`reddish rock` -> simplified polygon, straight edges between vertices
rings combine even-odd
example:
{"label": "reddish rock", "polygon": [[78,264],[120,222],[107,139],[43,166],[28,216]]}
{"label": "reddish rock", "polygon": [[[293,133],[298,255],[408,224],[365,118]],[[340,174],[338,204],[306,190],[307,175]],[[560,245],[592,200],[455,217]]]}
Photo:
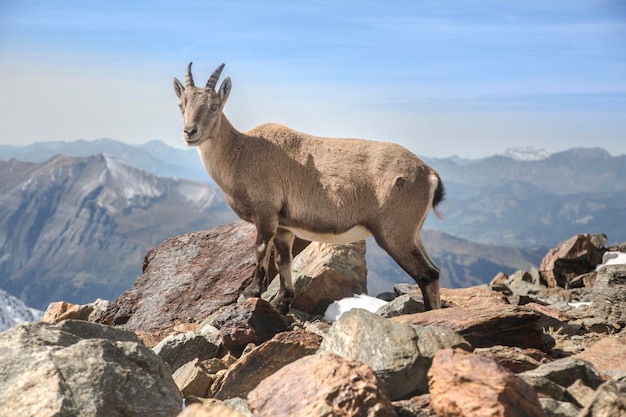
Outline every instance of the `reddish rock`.
{"label": "reddish rock", "polygon": [[125,292],[112,303],[101,323],[120,325],[134,330],[153,331],[171,328],[177,324],[191,321],[201,321],[224,306],[235,303],[240,293],[251,280],[255,266],[255,254],[254,250],[255,230],[253,225],[240,221],[213,229],[186,234],[169,239],[147,253],[144,262],[143,273],[137,280],[132,288]]}
{"label": "reddish rock", "polygon": [[607,241],[606,236],[598,234],[594,235],[586,234],[579,234],[559,244],[556,248],[552,248],[543,259],[539,269],[541,277],[549,287],[560,287],[565,288],[569,282],[580,275],[593,271],[597,265],[602,263],[602,256],[605,251],[604,246]]}
{"label": "reddish rock", "polygon": [[347,360],[330,352],[323,352],[318,354],[307,356],[285,366],[275,373],[263,380],[248,396],[248,404],[254,416],[281,417],[290,417],[295,416],[304,417],[335,416],[339,417],[362,416],[397,416],[396,412],[386,394],[382,383],[368,366],[360,362]]}
{"label": "reddish rock", "polygon": [[549,348],[544,344],[543,329],[539,320],[543,317],[538,313],[529,310],[523,307],[507,305],[492,305],[486,304],[473,307],[462,307],[438,309],[420,313],[400,316],[389,319],[398,322],[425,326],[429,325],[436,325],[449,328],[456,331],[468,341],[474,348],[494,346],[494,345],[513,346],[524,348],[534,348],[544,351]]}
{"label": "reddish rock", "polygon": [[539,361],[547,356],[542,352],[534,349],[523,349],[505,346],[494,346],[483,348],[475,349],[474,353],[486,356],[492,358],[499,364],[505,368],[515,373],[518,373],[537,368],[542,363]]}
{"label": "reddish rock", "polygon": [[436,354],[428,374],[431,403],[438,417],[479,417],[496,416],[519,417],[541,417],[545,416],[538,399],[537,395],[528,384],[511,372],[497,364],[493,359],[457,349],[443,349]]}
{"label": "reddish rock", "polygon": [[227,306],[222,309],[212,317],[211,324],[219,329],[223,339],[223,343],[226,348],[235,355],[239,355],[249,343],[258,344],[262,343],[270,339],[278,333],[286,330],[290,323],[290,321],[287,317],[283,316],[272,306],[267,302],[259,298],[251,298],[240,304],[235,304]]}
{"label": "reddish rock", "polygon": [[[468,288],[459,288],[453,289],[445,288],[441,288],[440,294],[443,304],[449,307],[473,307],[479,305],[504,305],[509,304],[506,298],[502,293],[483,288],[473,287]],[[396,284],[394,287],[399,294],[406,294],[422,296],[421,291],[417,284]]]}
{"label": "reddish rock", "polygon": [[[322,340],[322,336],[303,330],[292,331],[280,333],[250,352],[244,355],[230,367],[221,380],[215,398],[222,400],[239,396],[243,398],[264,379],[286,365],[305,356],[314,354],[318,349]],[[212,391],[216,391],[216,386]]]}
{"label": "reddish rock", "polygon": [[581,359],[592,363],[598,371],[611,373],[616,372],[621,372],[626,374],[626,336],[620,337],[607,337],[602,339],[589,347],[584,351],[573,356],[574,359]]}

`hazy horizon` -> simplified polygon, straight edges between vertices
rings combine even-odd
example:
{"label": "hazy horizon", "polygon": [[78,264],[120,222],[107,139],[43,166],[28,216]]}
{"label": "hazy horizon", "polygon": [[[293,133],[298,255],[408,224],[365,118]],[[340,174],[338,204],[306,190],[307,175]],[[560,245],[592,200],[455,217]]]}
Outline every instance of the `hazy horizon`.
{"label": "hazy horizon", "polygon": [[613,155],[626,154],[626,14],[626,4],[619,1],[511,1],[479,0],[470,2],[402,1],[381,7],[378,2],[361,0],[341,2],[317,1],[298,3],[275,0],[266,2],[238,1],[124,2],[120,0],[98,3],[71,0],[58,3],[35,0],[27,2],[7,1],[0,5],[0,75],[5,84],[0,99],[0,144],[24,145],[36,142],[108,138],[137,145],[155,139],[181,149],[181,120],[172,86],[172,77],[183,79],[187,62],[194,61],[194,79],[202,83],[221,62],[227,63],[222,77],[230,76],[234,86],[224,113],[241,132],[265,122],[277,122],[316,136],[353,137],[396,142],[423,156],[477,158],[504,153],[507,148],[534,147],[553,153],[576,147],[601,147]]}

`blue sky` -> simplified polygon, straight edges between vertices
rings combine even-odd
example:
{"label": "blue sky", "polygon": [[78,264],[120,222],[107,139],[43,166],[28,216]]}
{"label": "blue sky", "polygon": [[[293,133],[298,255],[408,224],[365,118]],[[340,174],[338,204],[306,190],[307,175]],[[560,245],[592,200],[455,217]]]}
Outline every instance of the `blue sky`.
{"label": "blue sky", "polygon": [[226,62],[224,73],[233,79],[233,88],[225,113],[241,131],[264,122],[279,122],[311,134],[339,137],[359,137],[401,143],[419,155],[477,157],[501,153],[510,147],[534,146],[553,152],[580,146],[601,146],[615,155],[626,154],[626,1],[534,1],[287,1],[52,1],[4,0],[0,4],[0,74],[3,84],[0,100],[0,144],[26,144],[39,141],[111,138],[135,144],[157,139],[181,147],[181,121],[171,83],[172,76],[183,79],[186,64],[193,60],[195,81],[206,79],[217,65]]}

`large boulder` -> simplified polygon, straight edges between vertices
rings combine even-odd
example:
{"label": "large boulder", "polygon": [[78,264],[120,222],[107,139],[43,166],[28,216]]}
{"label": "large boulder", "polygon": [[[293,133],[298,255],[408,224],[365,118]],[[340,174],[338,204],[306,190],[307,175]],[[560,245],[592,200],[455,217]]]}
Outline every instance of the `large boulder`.
{"label": "large boulder", "polygon": [[389,417],[396,416],[396,412],[386,394],[384,384],[367,365],[357,361],[351,361],[329,352],[323,352],[304,357],[285,366],[261,382],[248,396],[248,404],[254,416],[279,417],[315,417],[324,416],[349,417],[353,416],[374,417]]}
{"label": "large boulder", "polygon": [[[294,258],[292,265],[292,279],[295,291],[295,297],[291,307],[312,314],[323,314],[328,306],[335,301],[358,294],[367,294],[367,272],[365,258],[365,240],[351,244],[339,245],[313,242]],[[264,295],[263,299],[272,300],[278,292],[279,286],[279,280],[275,278]]]}
{"label": "large boulder", "polygon": [[606,235],[602,234],[579,234],[561,243],[556,247],[551,249],[543,259],[539,269],[541,277],[549,287],[560,287],[565,288],[569,282],[580,275],[585,274],[594,270],[597,264],[601,264],[607,241]]}
{"label": "large boulder", "polygon": [[240,293],[250,281],[253,275],[256,262],[254,249],[255,227],[240,220],[232,223],[209,230],[190,233],[168,239],[147,253],[144,260],[143,271],[131,289],[125,292],[112,303],[101,323],[120,325],[133,330],[152,331],[170,328],[178,323],[192,321],[201,321],[224,306],[235,303]]}
{"label": "large boulder", "polygon": [[0,415],[5,416],[71,417],[96,416],[176,416],[182,404],[182,397],[167,368],[159,357],[151,350],[141,345],[133,333],[96,324],[69,320],[59,324],[25,323],[0,334]]}
{"label": "large boulder", "polygon": [[332,326],[322,342],[320,351],[328,351],[342,356],[348,359],[360,361],[370,366],[378,376],[385,381],[391,400],[406,398],[410,394],[427,392],[427,381],[426,374],[436,352],[441,348],[460,347],[471,351],[471,345],[455,332],[449,329],[436,326],[425,327],[393,322],[374,314],[361,309],[355,309],[343,314]]}

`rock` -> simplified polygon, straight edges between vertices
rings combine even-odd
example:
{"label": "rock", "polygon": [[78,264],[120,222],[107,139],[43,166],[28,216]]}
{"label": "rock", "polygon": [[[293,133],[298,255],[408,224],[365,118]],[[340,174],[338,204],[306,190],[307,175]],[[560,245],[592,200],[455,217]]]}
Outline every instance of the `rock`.
{"label": "rock", "polygon": [[515,373],[518,373],[534,369],[541,365],[540,359],[546,356],[540,351],[532,349],[523,349],[515,347],[503,346],[492,346],[494,347],[479,348],[474,350],[474,353],[487,356],[495,360],[498,364]]}
{"label": "rock", "polygon": [[93,306],[89,305],[79,305],[60,301],[51,303],[46,310],[41,321],[47,323],[56,323],[61,321],[70,319],[73,320],[82,320],[87,321],[90,315],[93,311]]}
{"label": "rock", "polygon": [[556,248],[552,248],[543,259],[539,270],[542,278],[549,287],[560,287],[565,288],[570,281],[580,275],[593,271],[597,265],[602,263],[602,257],[607,240],[606,236],[602,234],[591,235],[589,234],[579,234],[559,244]]}
{"label": "rock", "polygon": [[583,407],[590,398],[590,396],[604,381],[592,364],[586,361],[571,358],[567,358],[544,364],[536,369],[518,374],[539,393],[558,401],[566,401],[571,402],[578,407]]}
{"label": "rock", "polygon": [[215,377],[205,368],[200,360],[197,358],[179,367],[172,376],[174,380],[184,397],[193,396],[207,398],[211,386],[215,379]]}
{"label": "rock", "polygon": [[201,361],[215,357],[219,355],[222,344],[220,333],[206,334],[198,334],[194,332],[187,332],[180,334],[173,334],[166,337],[153,348],[154,352],[158,355],[170,366],[172,371],[176,371],[180,367],[189,362],[195,359],[199,359]]}
{"label": "rock", "polygon": [[220,402],[212,401],[205,404],[194,403],[185,408],[177,417],[245,417],[245,415],[228,407]]}
{"label": "rock", "polygon": [[218,390],[214,389],[216,391],[215,398],[223,400],[239,396],[243,398],[264,379],[286,365],[305,356],[314,354],[318,349],[322,340],[321,336],[304,330],[297,330],[278,334],[252,351],[244,355],[227,370],[222,379]]}
{"label": "rock", "polygon": [[[367,293],[367,283],[366,279],[367,271],[365,261],[365,242],[361,241],[353,244],[339,245],[313,242],[294,258],[292,265],[292,280],[294,284],[295,297],[291,307],[312,314],[323,314],[327,307],[334,301],[357,294]],[[279,280],[275,278],[262,298],[270,301],[277,295],[279,287]]]}
{"label": "rock", "polygon": [[211,324],[218,328],[222,336],[224,345],[229,351],[236,355],[240,355],[249,343],[258,344],[262,343],[270,339],[278,333],[286,330],[290,323],[290,320],[283,316],[272,306],[266,301],[259,298],[251,298],[240,304],[230,305],[225,307],[212,317]]}
{"label": "rock", "polygon": [[433,360],[432,366],[428,373],[429,385],[432,406],[439,417],[456,416],[493,416],[522,417],[545,416],[536,394],[528,384],[511,372],[497,364],[493,359],[458,349],[443,349],[436,354]]}
{"label": "rock", "polygon": [[626,265],[608,265],[600,268],[598,272],[598,276],[591,295],[591,304],[590,311],[592,315],[618,327],[626,327]]}
{"label": "rock", "polygon": [[320,347],[320,352],[328,351],[342,356],[350,360],[360,361],[370,366],[377,375],[385,381],[391,400],[402,399],[413,393],[423,393],[427,391],[427,382],[426,373],[437,350],[452,347],[459,347],[469,350],[473,348],[454,331],[436,326],[425,327],[393,322],[364,310],[356,309],[345,313],[331,327]]}
{"label": "rock", "polygon": [[395,407],[399,417],[437,417],[431,405],[429,394],[424,394],[419,396],[413,397],[407,400],[396,401],[392,402],[393,406]]}
{"label": "rock", "polygon": [[626,377],[616,381],[614,380],[608,381],[599,387],[594,396],[584,409],[580,413],[578,417],[626,417]]}
{"label": "rock", "polygon": [[552,417],[576,417],[580,413],[580,408],[571,403],[563,401],[557,401],[548,397],[539,398],[540,403],[543,409],[547,416]]}
{"label": "rock", "polygon": [[408,294],[404,294],[396,298],[378,309],[375,313],[387,318],[407,314],[419,313],[424,311],[424,305],[423,298]]}
{"label": "rock", "polygon": [[619,337],[606,337],[591,345],[584,351],[573,356],[574,359],[580,359],[592,363],[597,370],[614,378],[626,376],[626,335]]}
{"label": "rock", "polygon": [[[489,290],[488,288],[472,287],[468,288],[457,288],[455,289],[441,288],[441,299],[444,306],[451,307],[473,307],[479,305],[485,306],[490,305],[507,305],[508,301],[503,294]],[[414,295],[418,297],[422,296],[421,292],[417,284],[397,284],[393,287],[399,295],[406,294]]]}
{"label": "rock", "polygon": [[144,260],[143,273],[137,280],[131,289],[125,292],[113,302],[100,322],[148,332],[172,328],[175,324],[193,321],[201,321],[224,306],[235,303],[240,293],[251,280],[256,263],[254,250],[255,230],[253,225],[240,221],[209,230],[186,234],[169,239],[147,253]]}
{"label": "rock", "polygon": [[248,396],[248,404],[254,416],[281,417],[297,416],[302,417],[336,416],[347,417],[353,416],[384,417],[397,415],[386,394],[383,383],[366,364],[356,361],[351,361],[329,352],[322,352],[317,354],[304,357],[284,367],[261,382]]}
{"label": "rock", "polygon": [[522,307],[516,306],[491,304],[481,305],[477,299],[475,307],[464,307],[446,308],[419,313],[394,317],[388,320],[400,323],[405,323],[424,326],[435,325],[449,328],[457,332],[462,336],[475,348],[492,346],[496,345],[511,346],[523,348],[533,348],[545,351],[550,350],[543,338],[544,333],[540,321],[542,315]]}
{"label": "rock", "polygon": [[156,354],[139,343],[135,335],[124,330],[108,328],[97,324],[77,321],[64,321],[58,324],[36,323],[25,323],[0,334],[0,416],[89,416],[104,415],[114,417],[146,416],[174,416],[181,410],[182,398],[166,367]]}

